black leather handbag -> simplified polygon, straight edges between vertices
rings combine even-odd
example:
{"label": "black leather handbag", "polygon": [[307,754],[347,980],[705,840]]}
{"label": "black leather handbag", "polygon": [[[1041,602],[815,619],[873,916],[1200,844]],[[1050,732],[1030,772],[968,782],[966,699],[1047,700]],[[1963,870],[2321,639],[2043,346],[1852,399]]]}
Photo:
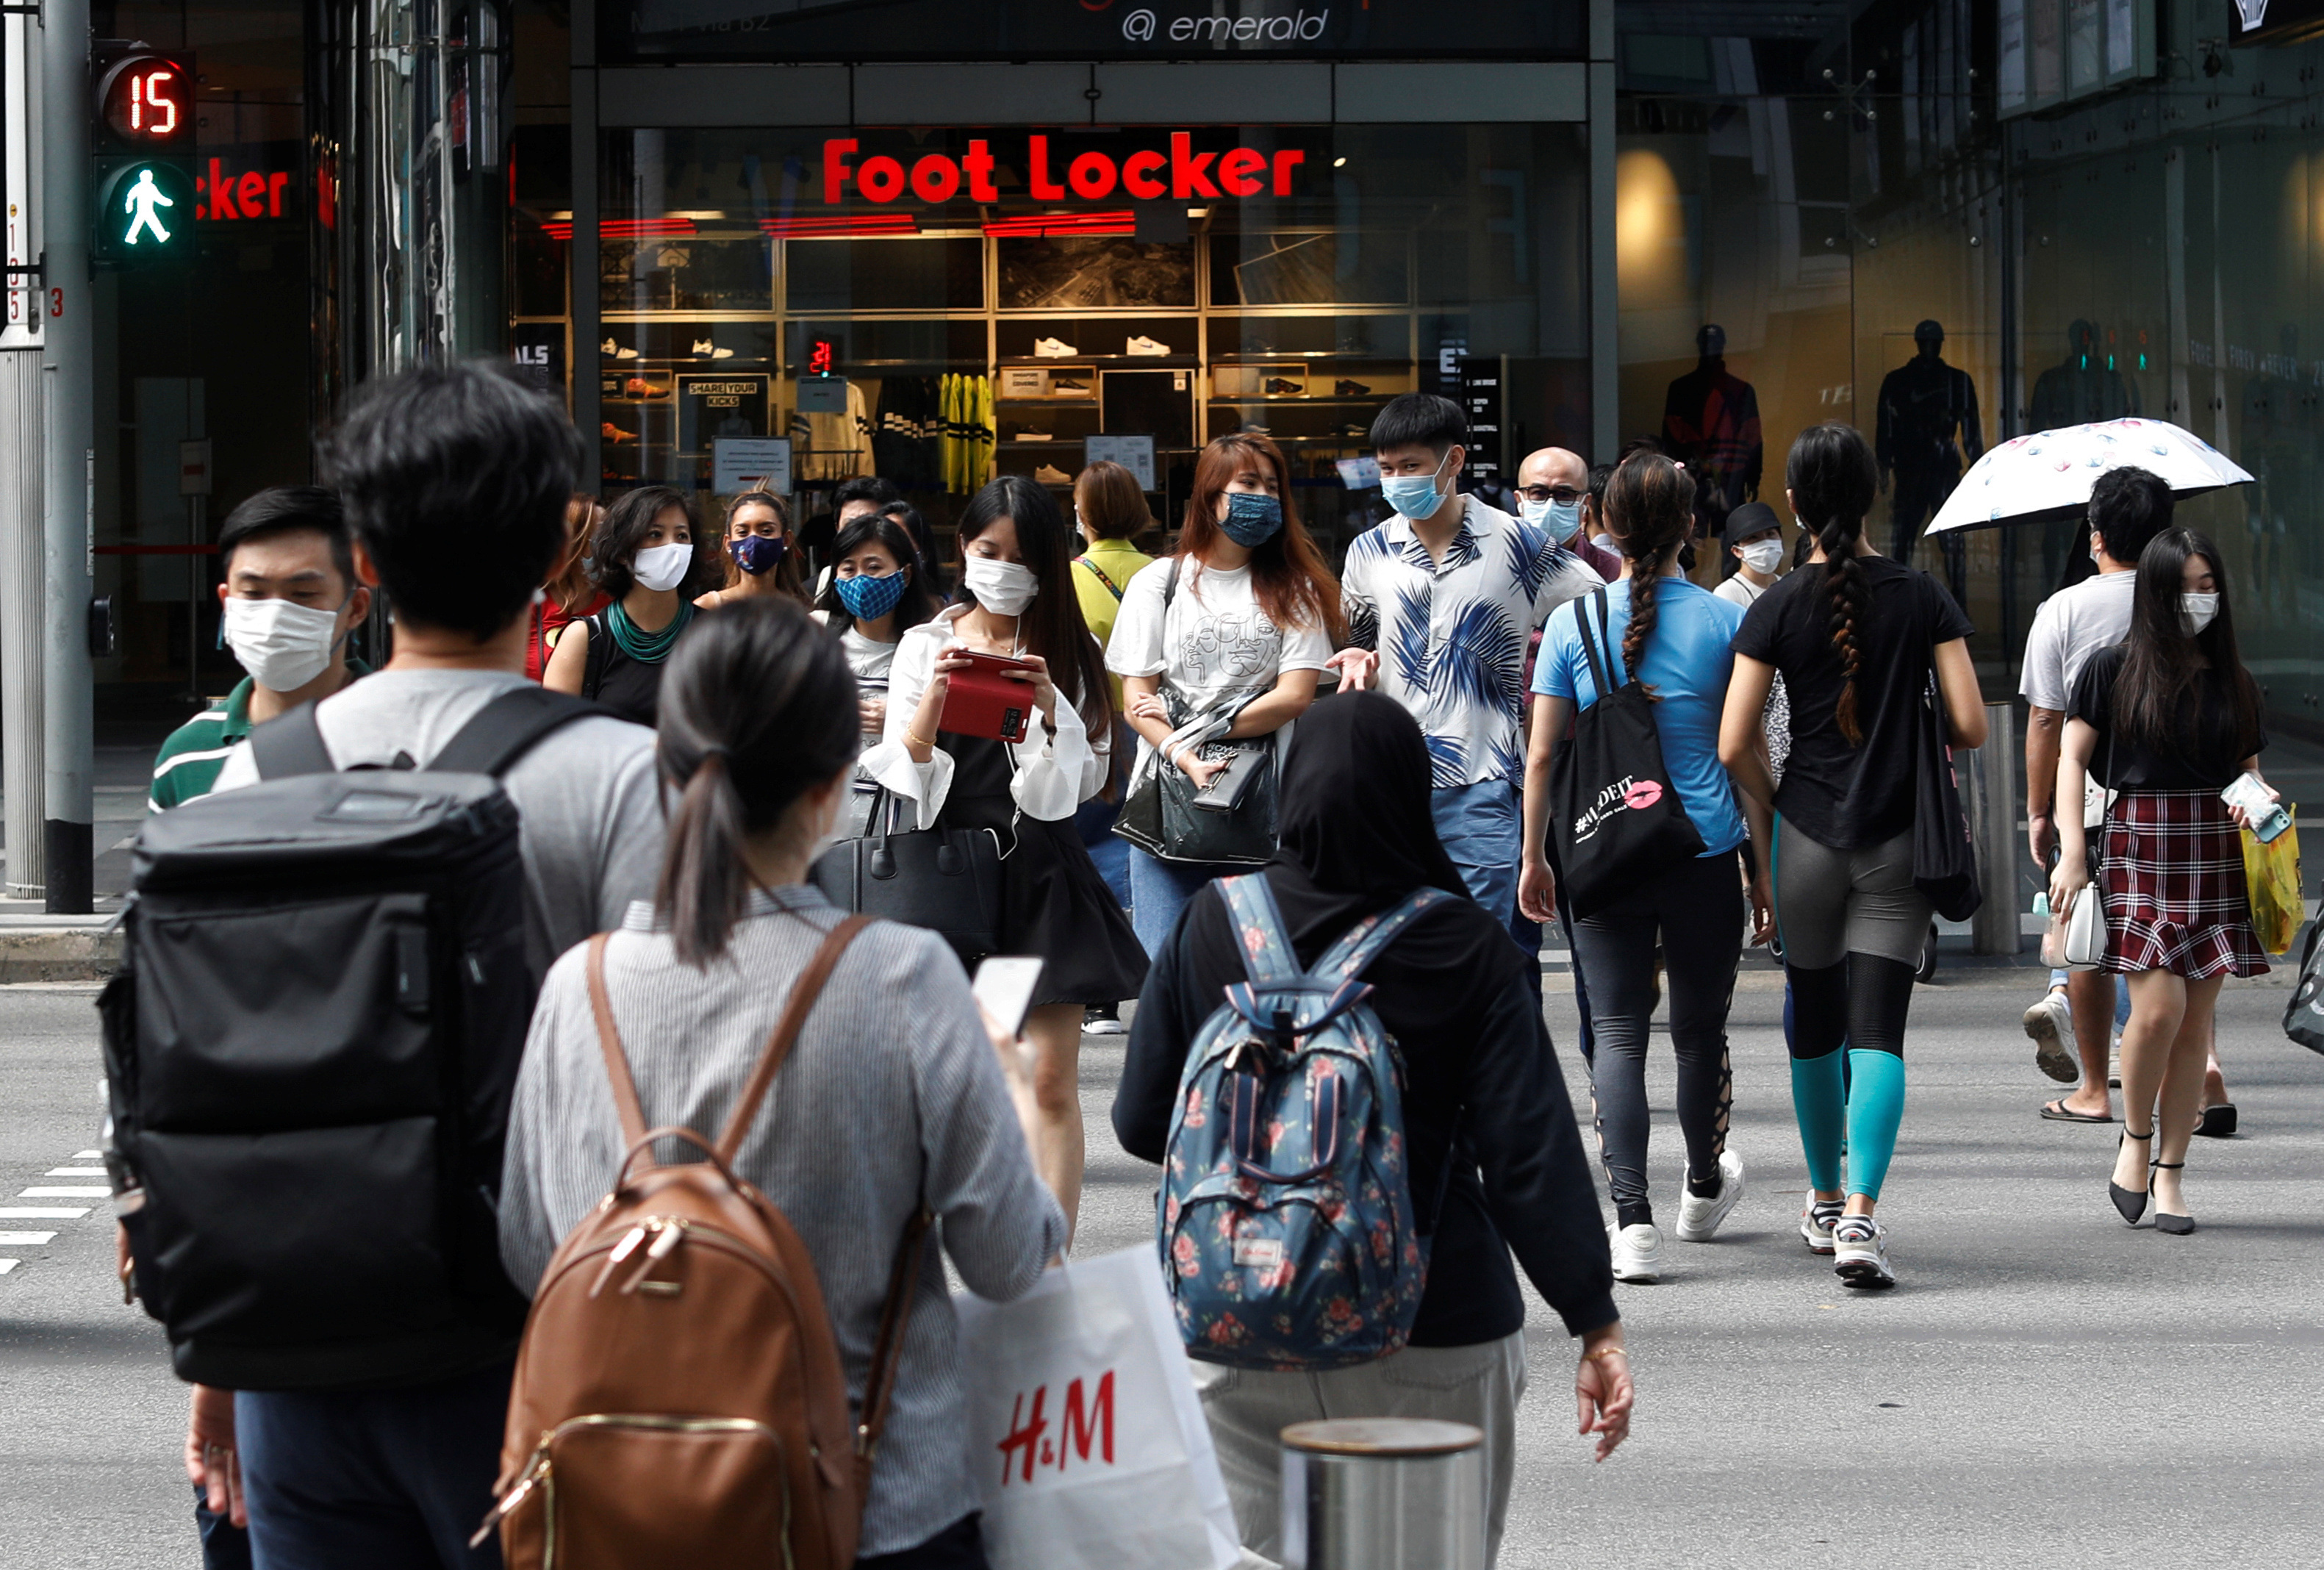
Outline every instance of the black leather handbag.
{"label": "black leather handbag", "polygon": [[1949,725],[1936,677],[1932,673],[1916,713],[1915,811],[1914,825],[1914,881],[1938,915],[1949,920],[1967,920],[1983,903],[1974,843],[1960,797],[1948,741]]}
{"label": "black leather handbag", "polygon": [[[1213,806],[1200,801],[1201,789],[1176,764],[1159,756],[1126,798],[1111,832],[1163,861],[1193,864],[1262,864],[1272,859],[1277,847],[1277,768],[1274,735],[1213,741],[1195,746],[1201,759],[1231,762],[1245,753],[1254,755],[1231,804]],[[1170,699],[1174,729],[1186,723],[1177,702]],[[1258,695],[1245,695],[1231,706],[1236,710]]]}
{"label": "black leather handbag", "polygon": [[883,789],[878,793],[865,836],[839,842],[815,863],[810,880],[835,905],[849,911],[925,928],[944,937],[965,965],[999,950],[1002,910],[1001,847],[991,830],[943,829],[894,831],[897,799]]}

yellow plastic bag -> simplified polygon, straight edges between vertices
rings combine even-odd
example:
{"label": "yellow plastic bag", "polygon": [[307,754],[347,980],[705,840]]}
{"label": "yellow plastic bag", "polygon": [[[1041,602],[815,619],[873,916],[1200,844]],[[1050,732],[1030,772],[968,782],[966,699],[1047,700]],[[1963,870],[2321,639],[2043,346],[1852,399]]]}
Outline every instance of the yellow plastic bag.
{"label": "yellow plastic bag", "polygon": [[[2240,835],[2253,925],[2263,949],[2272,955],[2288,954],[2305,919],[2297,827],[2289,827],[2273,842],[2262,843],[2248,830]],[[2286,802],[2286,810],[2296,815],[2296,806]]]}

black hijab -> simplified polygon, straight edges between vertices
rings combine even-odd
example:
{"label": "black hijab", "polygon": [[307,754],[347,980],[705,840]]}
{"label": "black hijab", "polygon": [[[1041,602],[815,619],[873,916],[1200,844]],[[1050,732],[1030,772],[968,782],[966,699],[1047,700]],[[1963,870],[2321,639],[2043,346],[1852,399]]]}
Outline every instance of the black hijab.
{"label": "black hijab", "polygon": [[1374,692],[1336,696],[1312,707],[1297,725],[1281,785],[1278,816],[1279,848],[1268,870],[1295,945],[1320,929],[1333,934],[1425,885],[1466,897],[1467,888],[1437,837],[1431,811],[1431,761],[1418,725],[1399,703]]}

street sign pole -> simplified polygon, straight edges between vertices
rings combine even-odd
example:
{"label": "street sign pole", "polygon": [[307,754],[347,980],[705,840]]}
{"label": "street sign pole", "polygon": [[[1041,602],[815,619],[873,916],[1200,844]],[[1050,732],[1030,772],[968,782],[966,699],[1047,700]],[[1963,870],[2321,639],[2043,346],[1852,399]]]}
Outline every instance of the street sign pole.
{"label": "street sign pole", "polygon": [[0,836],[5,836],[5,875],[0,892],[12,899],[39,898],[44,886],[43,650],[45,633],[42,515],[42,329],[44,309],[37,227],[40,130],[38,27],[28,14],[0,14],[0,218],[5,225],[5,307],[0,307],[0,475],[8,477],[0,486]]}
{"label": "street sign pole", "polygon": [[88,644],[88,610],[92,591],[94,293],[90,259],[92,165],[88,0],[44,0],[42,19],[43,237],[48,310],[43,329],[45,664],[45,904],[51,912],[88,912],[93,905],[93,673]]}

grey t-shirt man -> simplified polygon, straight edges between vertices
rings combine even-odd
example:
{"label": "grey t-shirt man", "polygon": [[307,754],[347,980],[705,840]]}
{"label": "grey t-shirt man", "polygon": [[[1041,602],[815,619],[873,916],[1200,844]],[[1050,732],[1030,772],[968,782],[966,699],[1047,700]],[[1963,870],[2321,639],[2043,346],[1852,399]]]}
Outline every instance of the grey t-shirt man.
{"label": "grey t-shirt man", "polygon": [[[2076,680],[2092,653],[2124,641],[2129,630],[2136,574],[2133,569],[2096,576],[2054,594],[2039,607],[2028,635],[2021,679],[2021,693],[2032,707],[2066,712]],[[2094,827],[2103,820],[2105,793],[2091,776],[2086,785],[2084,826]]]}
{"label": "grey t-shirt man", "polygon": [[[632,900],[650,900],[660,865],[664,835],[650,729],[609,716],[577,719],[546,736],[504,773],[502,783],[521,815],[520,843],[526,883],[525,933],[528,965],[537,983],[560,954],[599,931],[617,929]],[[448,670],[379,672],[318,702],[315,714],[323,741],[337,767],[393,766],[401,755],[423,767],[489,699],[528,682],[521,674],[502,671]],[[228,758],[214,790],[223,791],[258,782],[251,748],[242,746]]]}

